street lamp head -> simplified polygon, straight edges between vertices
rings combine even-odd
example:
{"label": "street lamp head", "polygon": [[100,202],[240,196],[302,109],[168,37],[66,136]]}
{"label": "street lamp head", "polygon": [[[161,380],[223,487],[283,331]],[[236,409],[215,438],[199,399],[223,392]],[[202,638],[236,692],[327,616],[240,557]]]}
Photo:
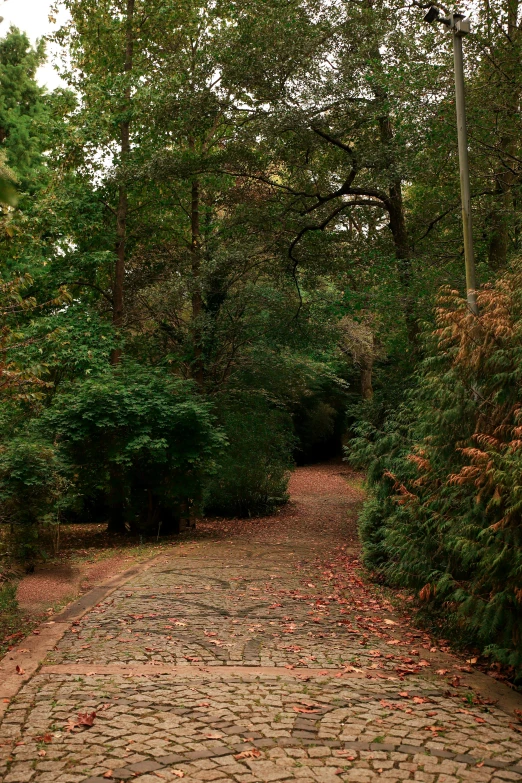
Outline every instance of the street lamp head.
{"label": "street lamp head", "polygon": [[449,14],[449,18],[445,18],[441,16],[439,8],[436,6],[432,5],[426,14],[423,21],[428,23],[439,22],[445,26],[449,32],[451,29],[457,36],[461,37],[470,33],[470,20],[460,13],[455,13]]}
{"label": "street lamp head", "polygon": [[428,23],[432,23],[436,21],[440,18],[440,14],[439,10],[435,6],[431,6],[425,16],[423,21]]}

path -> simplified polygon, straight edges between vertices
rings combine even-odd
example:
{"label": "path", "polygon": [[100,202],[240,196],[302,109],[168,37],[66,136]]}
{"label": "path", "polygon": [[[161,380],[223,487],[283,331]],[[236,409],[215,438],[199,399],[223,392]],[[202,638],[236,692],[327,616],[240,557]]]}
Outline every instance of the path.
{"label": "path", "polygon": [[299,468],[292,480],[292,504],[279,515],[260,522],[241,523],[234,538],[230,522],[218,529],[205,524],[198,540],[173,547],[108,594],[100,591],[89,599],[98,603],[82,615],[89,601],[87,595],[26,644],[29,652],[15,651],[2,663],[7,690],[12,686],[15,666],[26,667],[53,638],[59,640],[32,676],[22,674],[23,686],[9,701],[0,728],[0,775],[6,783],[106,783],[108,779],[148,783],[179,780],[251,783],[266,781],[417,781],[443,783],[467,781],[522,781],[522,738],[512,712],[517,698],[485,675],[469,674],[461,661],[431,647],[428,637],[397,619],[386,599],[360,581],[354,522],[362,492],[346,481],[344,467]]}

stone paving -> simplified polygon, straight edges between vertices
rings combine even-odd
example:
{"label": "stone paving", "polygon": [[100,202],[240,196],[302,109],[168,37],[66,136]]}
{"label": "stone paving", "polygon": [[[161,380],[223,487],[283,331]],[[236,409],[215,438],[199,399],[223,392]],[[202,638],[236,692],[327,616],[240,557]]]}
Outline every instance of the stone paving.
{"label": "stone paving", "polygon": [[398,620],[386,598],[362,582],[353,526],[361,492],[351,486],[345,468],[299,469],[293,480],[293,504],[275,520],[255,522],[234,537],[205,538],[176,546],[73,623],[36,673],[11,700],[0,727],[0,778],[7,783],[102,783],[130,779],[143,783],[178,780],[254,783],[264,781],[422,781],[426,783],[456,783],[460,781],[522,781],[522,735],[515,718],[465,679],[471,666],[436,649],[427,635]]}

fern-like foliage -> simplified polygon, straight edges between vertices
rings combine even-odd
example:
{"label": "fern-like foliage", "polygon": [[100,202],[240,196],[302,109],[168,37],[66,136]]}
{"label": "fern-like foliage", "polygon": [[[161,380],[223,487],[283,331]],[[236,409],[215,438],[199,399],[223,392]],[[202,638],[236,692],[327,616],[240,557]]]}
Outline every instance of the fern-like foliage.
{"label": "fern-like foliage", "polygon": [[496,283],[478,291],[479,318],[473,315],[457,291],[442,289],[437,302],[435,328],[425,332],[426,356],[405,402],[379,431],[361,423],[349,451],[349,458],[367,466],[371,491],[360,521],[366,564],[388,582],[414,589],[428,611],[468,643],[472,642],[500,661],[522,669],[522,268],[517,266]]}

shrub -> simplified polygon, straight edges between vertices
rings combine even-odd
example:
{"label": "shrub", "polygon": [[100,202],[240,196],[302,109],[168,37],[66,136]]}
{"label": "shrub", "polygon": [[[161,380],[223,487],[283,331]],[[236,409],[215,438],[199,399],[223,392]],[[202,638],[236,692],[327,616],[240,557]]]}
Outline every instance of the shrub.
{"label": "shrub", "polygon": [[206,485],[205,494],[205,505],[207,512],[221,515],[242,517],[269,514],[288,500],[287,488],[294,444],[290,416],[262,399],[249,399],[246,395],[232,401],[228,400],[220,410],[220,419],[227,436],[229,444],[219,461],[217,471]]}
{"label": "shrub", "polygon": [[54,523],[67,492],[67,468],[59,452],[54,445],[29,430],[13,438],[0,448],[0,498],[4,519],[11,524],[12,538],[12,554],[18,559],[30,564],[42,553],[42,528]]}
{"label": "shrub", "polygon": [[95,377],[74,384],[64,393],[57,395],[51,408],[44,417],[77,473],[78,490],[86,504],[95,501],[106,513],[109,519],[109,531],[120,533],[126,531],[149,534],[177,532],[181,519],[200,503],[202,478],[212,469],[214,460],[224,442],[223,436],[216,426],[210,405],[197,395],[191,384],[172,377],[165,371],[139,367],[133,364],[123,364]]}
{"label": "shrub", "polygon": [[474,643],[498,660],[518,667],[522,666],[522,400],[522,273],[516,269],[492,286],[483,287],[478,296],[480,316],[476,319],[456,292],[443,290],[436,309],[436,329],[426,335],[427,355],[418,374],[417,382],[406,402],[381,431],[361,427],[351,447],[351,457],[368,464],[371,493],[360,521],[366,564],[390,582],[414,588],[427,612],[466,643]]}

